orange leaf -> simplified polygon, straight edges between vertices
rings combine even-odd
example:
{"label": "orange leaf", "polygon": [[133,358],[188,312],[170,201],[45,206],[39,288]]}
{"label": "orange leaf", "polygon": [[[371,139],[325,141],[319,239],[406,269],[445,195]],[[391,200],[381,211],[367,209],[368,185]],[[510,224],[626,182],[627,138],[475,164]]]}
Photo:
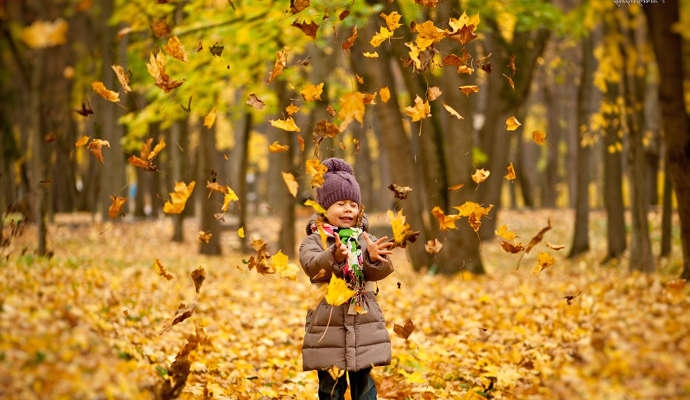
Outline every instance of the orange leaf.
{"label": "orange leaf", "polygon": [[312,187],[320,187],[324,182],[324,175],[328,169],[325,165],[324,165],[317,159],[310,159],[305,162],[306,166],[306,172],[310,175],[312,175],[311,183]]}
{"label": "orange leaf", "polygon": [[387,103],[390,99],[391,97],[390,90],[387,86],[382,88],[379,91],[379,95],[383,103]]}
{"label": "orange leaf", "polygon": [[427,91],[427,98],[429,101],[433,101],[440,97],[442,93],[442,91],[439,87],[435,86],[431,86]]}
{"label": "orange leaf", "polygon": [[354,44],[354,43],[358,36],[357,25],[353,26],[351,35],[343,42],[342,47],[343,50],[349,50]]}
{"label": "orange leaf", "polygon": [[479,184],[487,180],[490,174],[490,171],[483,169],[477,169],[472,175],[472,179],[475,183]]}
{"label": "orange leaf", "polygon": [[157,171],[158,167],[154,164],[151,161],[142,159],[137,156],[133,155],[128,158],[128,161],[132,166],[140,168],[151,171]]}
{"label": "orange leaf", "polygon": [[462,183],[454,185],[448,187],[448,191],[456,191],[464,187],[464,184]]}
{"label": "orange leaf", "polygon": [[106,88],[103,82],[99,81],[94,81],[96,82],[92,82],[92,89],[103,98],[111,102],[119,102],[119,93],[110,90]]}
{"label": "orange leaf", "polygon": [[511,181],[516,179],[516,175],[513,163],[511,161],[510,163],[507,167],[507,174],[505,175],[505,179]]}
{"label": "orange leaf", "polygon": [[546,133],[542,131],[536,130],[532,132],[532,140],[537,144],[544,144],[546,139]]}
{"label": "orange leaf", "polygon": [[81,137],[75,142],[75,147],[80,147],[85,146],[88,142],[90,138],[90,137],[85,135]]}
{"label": "orange leaf", "polygon": [[206,243],[208,244],[210,240],[213,235],[212,233],[203,231],[200,231],[198,235],[198,240],[201,242]]}
{"label": "orange leaf", "polygon": [[283,73],[285,68],[287,64],[287,49],[280,49],[276,54],[276,58],[273,69],[268,79],[267,78],[267,83],[271,83],[272,81]]}
{"label": "orange leaf", "polygon": [[128,199],[125,197],[120,197],[115,195],[111,195],[110,197],[112,201],[110,207],[109,205],[108,213],[109,217],[113,219],[117,217],[119,214],[122,207]]}
{"label": "orange leaf", "polygon": [[94,139],[88,144],[88,148],[91,152],[98,160],[102,165],[104,161],[102,152],[102,148],[105,147],[110,148],[110,143],[106,140],[98,139]]}
{"label": "orange leaf", "polygon": [[501,240],[500,242],[501,246],[506,252],[515,254],[516,253],[520,252],[525,249],[524,248],[521,243],[515,244]]}
{"label": "orange leaf", "polygon": [[408,318],[409,319],[406,319],[403,325],[395,324],[394,325],[394,332],[400,337],[406,340],[407,340],[415,328],[415,326],[412,320]]}
{"label": "orange leaf", "polygon": [[164,46],[164,50],[171,56],[183,62],[187,62],[187,56],[185,52],[184,48],[181,42],[177,36],[173,36],[168,39],[168,43]]}
{"label": "orange leaf", "polygon": [[510,131],[514,131],[519,127],[522,125],[517,119],[515,116],[510,116],[506,121],[506,130]]}
{"label": "orange leaf", "polygon": [[204,120],[203,124],[205,127],[210,129],[214,125],[216,118],[216,107],[213,107],[208,113],[205,117]]}
{"label": "orange leaf", "polygon": [[543,252],[538,254],[537,259],[537,263],[533,269],[533,273],[537,273],[554,264],[555,260],[551,255],[545,252]]}
{"label": "orange leaf", "polygon": [[46,48],[61,45],[67,42],[68,24],[64,19],[60,18],[52,22],[37,20],[21,31],[21,39],[31,48]]}
{"label": "orange leaf", "polygon": [[281,171],[283,180],[289,192],[292,196],[292,197],[296,197],[299,185],[299,184],[296,180],[293,174],[286,172],[282,172]]}
{"label": "orange leaf", "polygon": [[468,222],[473,229],[477,232],[481,224],[481,218],[487,215],[493,209],[493,205],[489,205],[488,207],[483,207],[476,203],[471,201],[467,201],[459,206],[453,207],[458,210],[460,216],[468,218]]}
{"label": "orange leaf", "polygon": [[471,95],[470,94],[479,92],[480,88],[476,85],[463,85],[465,86],[460,86],[459,89],[467,96]]}
{"label": "orange leaf", "polygon": [[429,101],[424,101],[418,96],[416,96],[414,106],[409,106],[405,108],[405,114],[411,118],[413,122],[419,121],[428,117],[431,116]]}
{"label": "orange leaf", "polygon": [[525,253],[529,253],[533,247],[543,240],[543,237],[545,233],[551,229],[551,223],[549,218],[547,221],[547,226],[542,228],[535,236],[531,238],[528,244],[525,249]]}
{"label": "orange leaf", "polygon": [[431,210],[433,216],[438,220],[440,227],[441,231],[442,230],[456,229],[455,221],[459,219],[461,215],[446,215],[440,207],[436,206]]}
{"label": "orange leaf", "polygon": [[174,275],[167,271],[166,267],[162,265],[162,264],[158,258],[156,258],[154,262],[154,269],[156,273],[168,280],[170,280],[174,279]]}

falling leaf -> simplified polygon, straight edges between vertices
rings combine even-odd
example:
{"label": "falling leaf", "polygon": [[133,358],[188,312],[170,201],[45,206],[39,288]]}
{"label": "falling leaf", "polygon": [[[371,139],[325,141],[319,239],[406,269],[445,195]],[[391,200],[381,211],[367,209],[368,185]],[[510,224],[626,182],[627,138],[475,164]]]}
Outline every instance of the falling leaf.
{"label": "falling leaf", "polygon": [[194,189],[195,185],[195,181],[191,181],[188,185],[183,182],[176,182],[174,192],[169,193],[171,200],[164,203],[163,211],[167,214],[180,214],[184,209],[187,201],[189,197]]}
{"label": "falling leaf", "polygon": [[441,231],[452,229],[456,229],[455,221],[461,217],[458,215],[446,215],[440,207],[436,206],[431,210],[432,213],[439,223]]}
{"label": "falling leaf", "polygon": [[171,321],[166,324],[161,331],[161,334],[165,333],[174,326],[178,324],[191,317],[196,309],[197,305],[193,303],[189,305],[181,303],[176,311],[176,312]]}
{"label": "falling leaf", "polygon": [[450,38],[459,42],[464,46],[466,44],[477,37],[475,31],[480,21],[479,15],[468,16],[464,11],[463,13],[458,19],[452,18],[450,19],[449,26],[451,30]]}
{"label": "falling leaf", "polygon": [[261,110],[265,107],[265,103],[260,99],[258,97],[255,93],[250,93],[246,102],[246,104],[251,106],[252,107],[257,110]]}
{"label": "falling leaf", "polygon": [[113,102],[119,102],[119,93],[110,90],[106,88],[103,82],[99,81],[96,81],[91,84],[93,90],[103,98],[108,101]]}
{"label": "falling leaf", "polygon": [[515,89],[515,85],[513,79],[504,73],[503,72],[502,76],[505,77],[508,82],[509,86],[514,90]]}
{"label": "falling leaf", "polygon": [[301,22],[293,21],[292,26],[297,28],[301,30],[304,34],[312,38],[312,39],[316,39],[316,35],[319,28],[319,25],[312,21],[308,22],[310,23],[305,22]]}
{"label": "falling leaf", "polygon": [[292,117],[289,117],[283,120],[269,120],[270,124],[275,127],[289,132],[301,132],[300,128],[296,124]]}
{"label": "falling leaf", "polygon": [[423,100],[417,95],[414,102],[414,106],[409,106],[405,108],[405,114],[410,117],[413,122],[416,122],[431,116],[431,112],[429,102]]}
{"label": "falling leaf", "polygon": [[415,42],[419,48],[419,49],[423,51],[434,44],[439,42],[447,36],[447,31],[436,26],[433,21],[429,20],[424,21],[424,22],[416,24],[412,27],[413,31],[418,33]]}
{"label": "falling leaf", "polygon": [[162,264],[158,258],[157,257],[154,261],[154,265],[153,266],[156,273],[162,277],[163,277],[168,280],[170,280],[174,279],[174,275],[169,272],[163,264],[162,266]]}
{"label": "falling leaf", "polygon": [[223,194],[229,193],[228,192],[228,187],[223,185],[216,181],[207,181],[206,186],[207,189]]}
{"label": "falling leaf", "polygon": [[429,101],[433,101],[437,99],[442,95],[442,91],[439,87],[435,86],[431,86],[427,91],[427,98]]}
{"label": "falling leaf", "polygon": [[323,91],[324,83],[322,82],[316,85],[307,84],[306,86],[300,93],[305,101],[309,102],[310,101],[314,101],[321,100],[321,96]]}
{"label": "falling leaf", "polygon": [[553,244],[549,242],[545,242],[545,245],[550,248],[556,251],[559,251],[565,248],[565,245],[559,245]]}
{"label": "falling leaf", "polygon": [[285,184],[288,189],[289,193],[293,196],[291,197],[296,197],[298,191],[299,185],[294,176],[292,173],[282,171],[282,177]]}
{"label": "falling leaf", "polygon": [[506,119],[506,130],[509,131],[514,131],[519,127],[522,125],[517,119],[515,116],[510,116],[510,117]]}
{"label": "falling leaf", "polygon": [[391,96],[390,90],[387,86],[382,88],[379,91],[379,95],[383,103],[387,103],[390,100]]}
{"label": "falling leaf", "polygon": [[394,31],[403,25],[400,22],[402,15],[395,11],[390,12],[389,14],[381,13],[378,15],[385,20],[386,26],[389,30]]}
{"label": "falling leaf", "polygon": [[201,242],[208,244],[210,240],[213,235],[212,233],[203,231],[200,231],[198,235],[198,240]]}
{"label": "falling leaf", "polygon": [[141,168],[150,171],[158,171],[158,166],[152,163],[151,161],[142,159],[137,156],[133,155],[128,158],[129,165],[130,164],[135,167]]}
{"label": "falling leaf", "polygon": [[516,179],[516,175],[513,163],[511,161],[507,167],[507,174],[505,175],[505,179],[509,181],[515,180]]}
{"label": "falling leaf", "polygon": [[309,199],[304,202],[304,206],[312,207],[316,213],[321,214],[326,214],[326,210],[317,202],[311,199]]}
{"label": "falling leaf", "polygon": [[187,62],[187,56],[183,46],[181,42],[177,36],[173,36],[168,39],[167,43],[164,47],[165,52],[171,56],[183,62]]}
{"label": "falling leaf", "polygon": [[125,203],[127,201],[127,197],[121,197],[114,195],[110,196],[111,200],[111,204],[108,209],[108,214],[111,219],[113,219],[117,217],[120,213],[122,207]]}
{"label": "falling leaf", "polygon": [[507,241],[501,240],[500,243],[501,247],[507,252],[513,254],[518,253],[524,250],[524,246],[522,244],[518,243],[517,244],[511,243]]}
{"label": "falling leaf", "polygon": [[317,159],[310,159],[305,161],[306,167],[306,173],[312,176],[311,183],[312,187],[320,187],[324,182],[324,174],[327,172],[328,168],[324,165]]}
{"label": "falling leaf", "polygon": [[111,67],[116,75],[117,78],[124,92],[127,93],[131,92],[131,89],[129,85],[130,78],[129,77],[125,72],[123,67],[119,65],[112,65]]}
{"label": "falling leaf", "polygon": [[506,240],[510,242],[516,238],[516,234],[508,229],[506,225],[504,224],[502,225],[501,225],[495,230],[495,234],[501,238]]}
{"label": "falling leaf", "polygon": [[158,20],[153,20],[150,24],[151,29],[156,37],[161,38],[168,36],[171,32],[171,29],[167,22],[163,19],[156,19]]}
{"label": "falling leaf", "polygon": [[269,262],[270,265],[275,271],[279,276],[292,280],[295,280],[297,276],[297,272],[301,270],[299,267],[293,263],[288,263],[288,256],[283,253],[279,250],[277,253],[270,257]]}
{"label": "falling leaf", "polygon": [[398,199],[402,200],[407,199],[408,195],[408,193],[412,191],[413,190],[411,187],[398,185],[394,183],[391,183],[387,188],[392,191],[393,191],[394,195],[395,198]]}
{"label": "falling leaf", "polygon": [[64,19],[60,18],[52,22],[39,20],[35,20],[32,24],[21,31],[21,39],[31,48],[35,49],[46,48],[61,45],[67,43],[68,24]]}
{"label": "falling leaf", "polygon": [[216,107],[213,107],[204,118],[204,120],[203,124],[205,127],[210,129],[214,125],[216,118]]}
{"label": "falling leaf", "polygon": [[90,139],[90,137],[85,135],[81,137],[75,142],[75,147],[81,147],[86,145]]}
{"label": "falling leaf", "polygon": [[399,210],[395,215],[391,210],[387,210],[387,216],[390,221],[393,234],[393,239],[390,241],[393,243],[393,247],[400,247],[405,248],[408,242],[410,243],[414,243],[420,234],[421,232],[417,231],[413,231],[408,223],[406,223],[406,218],[403,214],[403,210]]}
{"label": "falling leaf", "polygon": [[456,118],[460,120],[462,120],[465,118],[461,115],[454,109],[450,106],[444,103],[442,104],[443,108],[449,113]]}
{"label": "falling leaf", "polygon": [[382,26],[379,30],[370,40],[370,45],[375,48],[379,47],[382,43],[389,39],[393,36],[393,31],[392,31],[387,28]]}
{"label": "falling leaf", "polygon": [[536,130],[532,132],[532,138],[533,142],[540,145],[545,143],[546,137],[546,133],[542,131]]}
{"label": "falling leaf", "polygon": [[555,260],[549,253],[543,252],[538,254],[537,259],[537,263],[533,269],[533,273],[537,273],[541,271],[554,264]]}
{"label": "falling leaf", "polygon": [[349,288],[347,284],[343,279],[339,278],[334,274],[332,273],[330,281],[328,285],[327,292],[325,298],[328,304],[335,306],[339,306],[347,301],[355,295],[356,291]]}
{"label": "falling leaf", "polygon": [[493,205],[489,205],[488,207],[483,207],[479,204],[471,201],[467,201],[460,206],[452,207],[459,211],[459,215],[462,217],[467,217],[469,225],[473,228],[476,233],[479,229],[481,224],[481,218],[487,215],[493,209]]}
{"label": "falling leaf", "polygon": [[86,117],[94,113],[93,109],[91,107],[90,103],[87,104],[83,102],[82,101],[81,108],[74,111],[83,116]]}
{"label": "falling leaf", "polygon": [[525,253],[529,253],[533,247],[542,241],[543,239],[544,234],[551,229],[551,223],[549,218],[547,221],[547,226],[542,228],[535,236],[531,238],[528,244],[525,249]]}
{"label": "falling leaf", "polygon": [[471,176],[473,181],[477,184],[483,183],[489,177],[490,173],[490,171],[483,169],[476,169],[472,176]]}
{"label": "falling leaf", "polygon": [[454,185],[448,187],[448,191],[456,191],[464,187],[464,184],[462,183]]}
{"label": "falling leaf", "polygon": [[221,57],[224,49],[224,45],[221,44],[217,42],[210,46],[209,48],[209,52],[214,56]]}
{"label": "falling leaf", "polygon": [[443,246],[443,244],[437,239],[439,238],[435,238],[432,240],[428,240],[425,244],[425,250],[428,254],[433,255],[437,254],[442,250]]}
{"label": "falling leaf", "polygon": [[396,323],[394,325],[394,332],[400,337],[406,340],[407,340],[415,328],[415,326],[412,320],[408,318],[404,321],[403,325],[400,325]]}
{"label": "falling leaf", "polygon": [[203,283],[206,278],[206,274],[205,269],[201,266],[199,266],[199,267],[193,270],[190,275],[194,283],[196,293],[198,294]]}
{"label": "falling leaf", "polygon": [[274,66],[268,79],[267,78],[267,83],[271,83],[272,81],[283,73],[287,63],[287,49],[280,49],[276,54],[276,58]]}
{"label": "falling leaf", "polygon": [[88,148],[102,165],[104,161],[102,152],[102,148],[105,147],[110,148],[110,144],[109,141],[100,139],[92,139],[88,144]]}
{"label": "falling leaf", "polygon": [[245,230],[243,226],[242,226],[237,229],[237,234],[239,238],[245,238]]}
{"label": "falling leaf", "polygon": [[185,80],[179,81],[171,80],[170,76],[166,73],[165,66],[167,61],[164,53],[158,52],[157,54],[151,53],[148,61],[146,64],[147,70],[154,79],[156,85],[167,93],[183,84]]}
{"label": "falling leaf", "polygon": [[275,141],[271,144],[270,144],[268,149],[270,153],[276,153],[287,152],[289,149],[289,145],[283,145],[278,142],[279,141]]}
{"label": "falling leaf", "polygon": [[465,86],[460,86],[459,89],[467,96],[468,96],[473,93],[478,93],[479,91],[479,87],[475,85],[463,85]]}
{"label": "falling leaf", "polygon": [[235,201],[239,201],[239,198],[235,192],[229,187],[231,186],[226,186],[226,192],[221,210],[225,213],[228,209],[230,204]]}
{"label": "falling leaf", "polygon": [[343,50],[349,50],[354,44],[358,36],[357,25],[353,26],[351,35],[343,42],[342,46],[341,46]]}

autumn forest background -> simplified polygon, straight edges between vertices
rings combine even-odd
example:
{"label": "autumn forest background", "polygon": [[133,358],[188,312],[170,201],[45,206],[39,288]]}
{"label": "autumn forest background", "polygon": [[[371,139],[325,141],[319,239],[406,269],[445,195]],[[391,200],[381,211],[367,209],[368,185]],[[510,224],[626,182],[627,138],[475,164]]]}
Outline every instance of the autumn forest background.
{"label": "autumn forest background", "polygon": [[690,6],[686,1],[602,1],[298,0],[8,0],[0,1],[0,212],[0,398],[96,399],[171,398],[238,399],[316,398],[316,374],[301,371],[300,349],[305,311],[323,296],[299,268],[296,253],[309,216],[318,211],[313,189],[322,183],[324,158],[345,158],[356,171],[371,232],[394,241],[394,274],[379,284],[379,297],[393,344],[393,364],[373,369],[380,399],[487,399],[540,398],[675,399],[690,397],[690,298],[690,138],[688,85]]}

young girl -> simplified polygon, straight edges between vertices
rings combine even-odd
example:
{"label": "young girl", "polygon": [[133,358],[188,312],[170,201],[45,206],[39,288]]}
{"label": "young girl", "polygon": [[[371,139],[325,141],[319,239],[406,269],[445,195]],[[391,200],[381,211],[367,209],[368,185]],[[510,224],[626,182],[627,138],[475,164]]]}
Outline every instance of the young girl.
{"label": "young girl", "polygon": [[307,228],[307,236],[300,245],[299,254],[301,266],[313,284],[327,285],[333,275],[343,279],[356,293],[350,300],[339,306],[332,306],[322,299],[316,309],[307,311],[304,342],[302,350],[304,370],[317,370],[319,381],[319,399],[343,399],[349,381],[352,400],[363,400],[376,399],[377,393],[370,371],[373,366],[391,364],[391,346],[383,315],[375,297],[376,281],[383,279],[394,270],[388,257],[392,252],[386,237],[377,239],[366,232],[359,185],[354,176],[351,166],[341,159],[330,158],[322,162],[328,169],[324,176],[324,183],[316,191],[318,202],[327,212],[312,218]]}

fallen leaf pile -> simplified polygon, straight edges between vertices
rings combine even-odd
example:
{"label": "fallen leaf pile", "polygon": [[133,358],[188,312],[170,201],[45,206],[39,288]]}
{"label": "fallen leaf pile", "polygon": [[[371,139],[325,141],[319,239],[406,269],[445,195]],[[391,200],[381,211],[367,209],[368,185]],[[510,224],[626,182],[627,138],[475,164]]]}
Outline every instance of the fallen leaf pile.
{"label": "fallen leaf pile", "polygon": [[[49,226],[54,254],[50,259],[35,258],[29,250],[34,233],[30,228],[2,252],[0,288],[0,398],[107,398],[256,399],[304,399],[316,396],[316,373],[301,371],[301,349],[306,309],[314,303],[314,290],[301,270],[296,277],[259,274],[241,261],[247,256],[231,252],[238,239],[226,234],[223,257],[197,256],[196,222],[186,222],[187,243],[170,243],[172,226],[165,221],[92,223],[87,219],[80,223],[57,222]],[[394,253],[396,271],[379,284],[378,300],[385,315],[393,346],[393,364],[373,369],[380,399],[539,399],[686,398],[690,393],[689,289],[684,282],[664,273],[650,274],[629,273],[624,267],[599,267],[594,260],[569,261],[556,254],[557,262],[536,274],[527,268],[515,270],[515,257],[493,242],[482,244],[488,274],[482,277],[463,272],[452,278],[412,272],[401,249]],[[537,229],[532,222],[546,217],[506,211],[501,214],[519,237],[531,237]],[[549,238],[563,241],[562,231],[555,224]],[[537,263],[537,251],[526,255],[524,262]],[[383,215],[370,217],[373,224],[388,218]]]}

